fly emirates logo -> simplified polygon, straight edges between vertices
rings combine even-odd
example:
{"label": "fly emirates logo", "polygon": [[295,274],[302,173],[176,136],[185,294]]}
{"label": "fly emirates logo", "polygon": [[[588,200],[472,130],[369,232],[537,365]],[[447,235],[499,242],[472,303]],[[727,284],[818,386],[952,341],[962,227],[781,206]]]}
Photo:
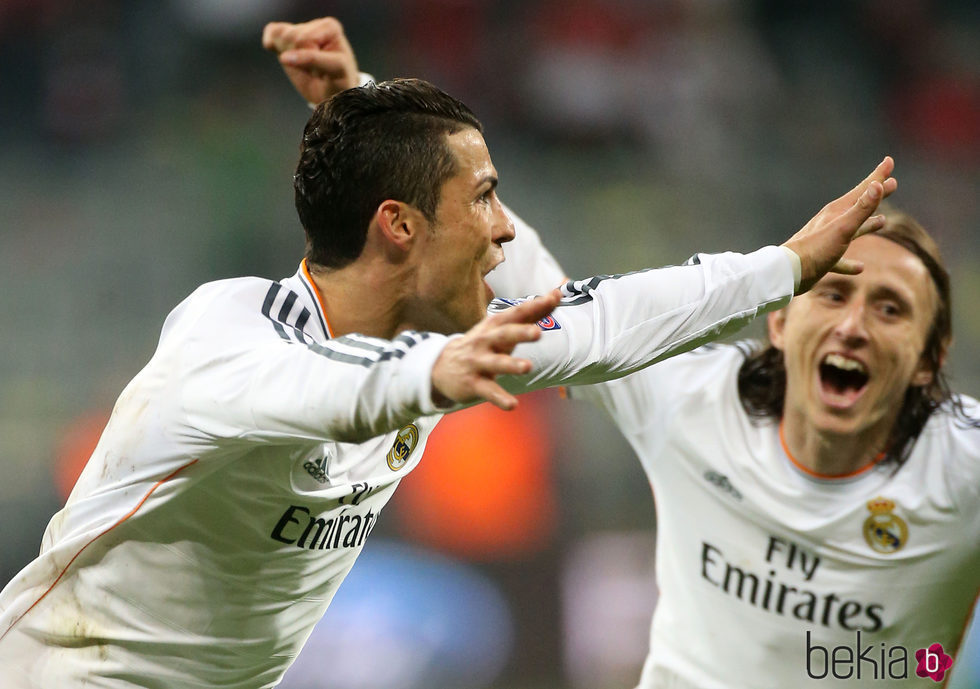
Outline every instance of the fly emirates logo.
{"label": "fly emirates logo", "polygon": [[280,517],[271,532],[271,538],[282,543],[303,549],[316,550],[329,550],[343,548],[353,548],[361,546],[376,524],[377,514],[370,510],[342,507],[321,515],[314,514],[310,508],[298,505],[290,505]]}
{"label": "fly emirates logo", "polygon": [[[872,635],[883,628],[884,607],[881,603],[852,599],[815,585],[822,561],[818,555],[790,541],[770,535],[765,547],[763,573],[744,569],[744,558],[738,565],[727,559],[721,548],[702,540],[701,557],[701,578],[712,586],[744,603],[773,614],[797,619],[808,627],[821,626],[830,631],[820,634],[805,628],[804,667],[807,678],[815,680],[909,680],[914,676],[942,683],[954,660],[938,642],[912,652],[902,644],[880,642]],[[853,643],[824,646],[816,639],[829,637],[841,639],[840,630],[853,633]]]}
{"label": "fly emirates logo", "polygon": [[[803,622],[852,631],[875,632],[882,628],[883,605],[879,603],[847,599],[833,592],[816,592],[808,586],[820,568],[821,557],[789,541],[770,536],[764,554],[767,571],[763,573],[748,570],[727,560],[721,549],[707,542],[702,542],[701,557],[701,577],[711,585],[747,604],[777,615],[793,617]],[[794,586],[782,581],[783,577],[795,580]]]}

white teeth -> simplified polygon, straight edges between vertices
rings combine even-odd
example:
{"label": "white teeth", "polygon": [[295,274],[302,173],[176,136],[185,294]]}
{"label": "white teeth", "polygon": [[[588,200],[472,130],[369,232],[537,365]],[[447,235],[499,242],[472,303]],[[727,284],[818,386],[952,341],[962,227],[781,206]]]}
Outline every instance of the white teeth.
{"label": "white teeth", "polygon": [[855,371],[862,373],[867,373],[865,366],[859,361],[845,357],[839,354],[831,353],[826,356],[823,361],[824,364],[830,365],[842,370]]}

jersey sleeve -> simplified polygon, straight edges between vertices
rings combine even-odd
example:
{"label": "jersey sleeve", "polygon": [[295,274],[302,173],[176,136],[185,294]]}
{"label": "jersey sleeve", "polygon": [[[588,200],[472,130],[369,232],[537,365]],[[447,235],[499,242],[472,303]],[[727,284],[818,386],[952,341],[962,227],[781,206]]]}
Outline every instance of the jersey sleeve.
{"label": "jersey sleeve", "polygon": [[262,316],[263,295],[251,287],[243,290],[211,290],[211,294],[192,296],[180,315],[168,319],[158,352],[156,370],[170,369],[163,375],[172,381],[186,425],[205,436],[269,442],[299,438],[359,442],[403,426],[420,416],[438,412],[431,398],[431,368],[448,339],[442,335],[408,331],[390,341],[354,335],[319,344],[299,330]]}
{"label": "jersey sleeve", "polygon": [[505,260],[486,276],[488,283],[497,295],[503,297],[521,297],[534,294],[542,294],[558,287],[568,278],[556,260],[544,246],[537,232],[526,223],[510,209],[504,206],[515,227],[515,239],[503,245]]}
{"label": "jersey sleeve", "polygon": [[970,397],[961,394],[957,399],[962,406],[960,413],[949,413],[942,416],[951,445],[947,452],[947,484],[957,506],[962,512],[974,515],[975,522],[980,529],[980,402]]}
{"label": "jersey sleeve", "polygon": [[[684,265],[615,276],[600,276],[584,281],[567,282],[562,288],[563,298],[551,317],[538,324],[544,331],[539,341],[518,345],[514,354],[531,360],[534,370],[525,376],[501,378],[502,385],[513,393],[558,385],[584,385],[616,379],[734,332],[759,314],[783,307],[793,295],[794,281],[790,260],[781,248],[772,246],[747,254],[697,255]],[[507,308],[509,300],[496,300],[490,309]]]}

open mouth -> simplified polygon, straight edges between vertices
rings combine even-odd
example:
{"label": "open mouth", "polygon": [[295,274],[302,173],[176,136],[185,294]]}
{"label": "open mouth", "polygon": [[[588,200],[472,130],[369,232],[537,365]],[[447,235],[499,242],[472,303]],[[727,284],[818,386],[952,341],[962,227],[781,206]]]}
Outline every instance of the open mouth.
{"label": "open mouth", "polygon": [[504,262],[502,258],[501,260],[495,263],[488,269],[483,273],[483,284],[485,289],[488,296],[488,302],[492,300],[496,296],[494,291],[487,280],[487,275],[491,272],[499,265]]}
{"label": "open mouth", "polygon": [[859,397],[866,387],[870,379],[869,372],[863,363],[855,359],[836,353],[830,353],[825,356],[819,365],[819,374],[821,387],[825,400],[835,406],[849,406]]}

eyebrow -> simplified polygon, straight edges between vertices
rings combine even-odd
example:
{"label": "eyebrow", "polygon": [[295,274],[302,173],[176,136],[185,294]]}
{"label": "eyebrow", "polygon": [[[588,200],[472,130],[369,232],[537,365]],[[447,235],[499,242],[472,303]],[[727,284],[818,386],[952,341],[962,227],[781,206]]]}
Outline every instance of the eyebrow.
{"label": "eyebrow", "polygon": [[[899,302],[905,306],[910,308],[913,302],[904,294],[894,287],[879,284],[872,287],[869,293],[871,297],[876,299],[885,298],[892,299]],[[829,287],[833,287],[849,291],[856,289],[854,282],[846,276],[833,274],[827,274],[818,284]]]}
{"label": "eyebrow", "polygon": [[852,290],[854,286],[852,281],[841,275],[827,273],[814,287],[818,285],[822,287],[836,287],[836,288]]}
{"label": "eyebrow", "polygon": [[475,188],[481,188],[484,184],[489,183],[491,190],[495,189],[498,185],[498,178],[494,175],[487,175],[479,180]]}
{"label": "eyebrow", "polygon": [[877,286],[871,293],[873,298],[882,298],[891,299],[897,302],[906,309],[912,309],[912,302],[904,295],[893,288],[886,286]]}

